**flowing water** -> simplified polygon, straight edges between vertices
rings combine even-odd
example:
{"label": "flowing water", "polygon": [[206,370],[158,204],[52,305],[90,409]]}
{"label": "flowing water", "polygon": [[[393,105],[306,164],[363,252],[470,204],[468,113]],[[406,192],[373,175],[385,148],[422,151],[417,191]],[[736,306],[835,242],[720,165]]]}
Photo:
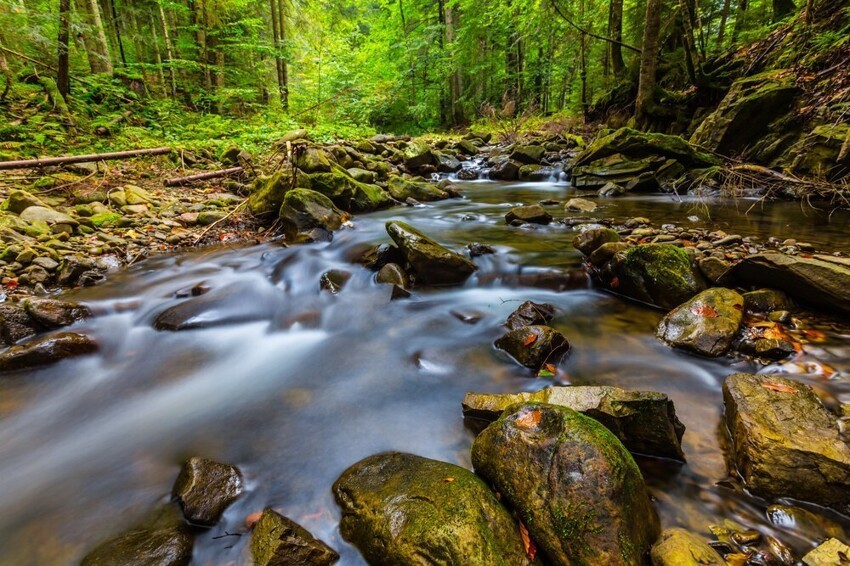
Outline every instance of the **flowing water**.
{"label": "flowing water", "polygon": [[[813,371],[797,375],[833,402],[850,402],[850,336],[828,330],[826,342],[811,347],[800,365],[761,367],[739,359],[708,360],[673,351],[653,337],[662,313],[591,288],[573,272],[567,289],[552,290],[550,273],[578,270],[581,259],[570,243],[575,233],[563,225],[516,228],[505,226],[503,216],[511,205],[572,196],[566,183],[461,183],[464,198],[358,216],[354,228],[340,231],[332,242],[287,248],[269,244],[154,258],[110,277],[106,284],[66,295],[89,305],[97,316],[73,328],[97,337],[100,353],[22,375],[0,376],[0,565],[75,564],[94,545],[136,522],[169,493],[182,460],[193,454],[238,465],[245,474],[248,492],[225,513],[224,520],[195,540],[195,564],[236,564],[245,556],[245,516],[272,505],[339,551],[344,565],[364,563],[355,549],[341,539],[330,486],[347,466],[378,451],[401,450],[470,467],[469,450],[474,434],[461,417],[461,401],[466,391],[510,392],[535,390],[551,384],[604,384],[669,393],[687,430],[683,440],[688,465],[640,459],[664,526],[684,526],[706,534],[708,525],[728,517],[776,535],[799,551],[810,547],[820,534],[772,526],[764,514],[765,504],[740,492],[728,478],[722,451],[722,379],[731,371]],[[828,215],[800,204],[710,201],[654,195],[605,200],[597,215],[623,220],[633,216],[760,237],[794,237],[828,251],[848,249],[848,211]],[[390,241],[383,227],[387,219],[403,219],[456,250],[473,241],[494,245],[499,253],[475,259],[480,269],[462,288],[417,291],[411,299],[390,301],[390,288],[374,284],[372,273],[350,263],[366,246]],[[555,379],[536,379],[491,346],[508,314],[527,299],[555,304],[559,312],[552,324],[569,338],[574,348]],[[211,327],[179,332],[157,332],[151,322],[162,310],[186,300],[180,296],[199,283],[228,298],[200,317]],[[354,275],[339,295],[319,291],[319,277],[329,269],[349,269]],[[826,380],[817,363],[831,365],[837,372]]]}

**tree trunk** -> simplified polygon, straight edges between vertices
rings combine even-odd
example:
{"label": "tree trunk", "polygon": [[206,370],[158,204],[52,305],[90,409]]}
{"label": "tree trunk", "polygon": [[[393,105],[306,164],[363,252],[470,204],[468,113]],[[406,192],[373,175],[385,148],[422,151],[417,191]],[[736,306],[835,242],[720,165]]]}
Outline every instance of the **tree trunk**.
{"label": "tree trunk", "polygon": [[772,0],[773,12],[773,21],[774,23],[782,20],[793,13],[796,9],[796,6],[793,0]]}
{"label": "tree trunk", "polygon": [[209,63],[208,45],[206,32],[207,24],[206,12],[203,0],[193,0],[193,16],[196,29],[196,41],[198,49],[198,60],[202,66],[203,78],[203,84],[207,90],[212,90],[212,78]]}
{"label": "tree trunk", "polygon": [[698,67],[700,63],[698,54],[695,43],[692,24],[692,19],[687,0],[680,0],[679,3],[682,28],[683,43],[685,50],[685,59],[687,71],[692,85],[698,85]]}
{"label": "tree trunk", "polygon": [[58,57],[58,62],[57,66],[58,70],[56,83],[59,93],[63,97],[67,97],[70,92],[69,61],[70,14],[70,0],[60,0],[59,7]]}
{"label": "tree trunk", "polygon": [[282,59],[280,51],[280,36],[278,12],[278,0],[269,0],[270,7],[273,38],[273,47],[276,75],[276,81],[278,85],[279,97],[282,106],[284,102],[284,97],[282,67]]}
{"label": "tree trunk", "polygon": [[[439,29],[438,42],[439,51],[441,57],[446,58],[446,53],[445,49],[446,41],[446,36],[448,32],[446,28],[446,21],[445,4],[444,0],[438,0],[437,5],[437,12]],[[449,125],[449,111],[450,83],[448,89],[441,84],[439,98],[439,123],[444,126]],[[451,71],[448,82],[451,83]],[[451,61],[448,65],[451,66]]]}
{"label": "tree trunk", "polygon": [[661,22],[662,0],[647,0],[641,59],[639,75],[639,83],[635,111],[635,123],[639,128],[648,129],[654,104],[654,94],[656,86],[656,77],[659,49],[659,41]]}
{"label": "tree trunk", "polygon": [[122,67],[126,69],[127,63],[121,32],[120,22],[118,18],[115,4],[115,0],[109,0],[109,4],[111,9],[111,17],[114,29],[116,40],[118,46]]}
{"label": "tree trunk", "polygon": [[97,47],[97,57],[101,59],[101,63],[103,67],[103,72],[111,75],[113,72],[113,67],[110,53],[102,18],[97,0],[89,0],[89,13],[95,43]]}
{"label": "tree trunk", "polygon": [[[5,52],[0,49],[0,70],[4,77],[4,88],[2,94],[0,94],[0,102],[4,102],[11,88],[13,75],[8,65]],[[0,38],[0,48],[4,47],[3,46],[2,38]]]}
{"label": "tree trunk", "polygon": [[73,0],[77,18],[81,25],[76,35],[78,43],[82,42],[84,48],[91,73],[96,74],[107,72],[100,47],[93,32],[94,28],[90,12],[90,5],[88,0]]}
{"label": "tree trunk", "polygon": [[163,95],[167,96],[168,92],[167,82],[164,71],[164,67],[160,49],[156,23],[152,15],[150,17],[150,27],[153,37],[153,46],[155,58],[157,65],[157,69],[160,81],[160,85],[162,90]]}
{"label": "tree trunk", "polygon": [[224,90],[226,84],[225,75],[226,68],[225,61],[225,55],[222,49],[217,49],[215,53],[216,71],[215,75],[216,101],[216,110],[218,114],[224,114],[224,103],[222,91]]}
{"label": "tree trunk", "polygon": [[285,53],[287,36],[286,29],[286,17],[287,13],[285,5],[287,0],[279,0],[278,11],[278,19],[279,37],[280,43],[279,47],[280,51],[280,77],[279,84],[282,107],[284,111],[289,111],[289,95],[288,72],[288,65],[287,58]]}
{"label": "tree trunk", "polygon": [[464,122],[464,114],[460,99],[462,95],[463,87],[462,76],[454,55],[454,46],[456,39],[456,32],[459,22],[458,7],[450,6],[446,8],[445,16],[446,20],[446,39],[450,53],[452,70],[450,78],[449,93],[449,105],[451,120],[452,124],[456,126]]}
{"label": "tree trunk", "polygon": [[173,61],[173,50],[167,23],[166,15],[162,5],[161,0],[158,0],[157,4],[159,9],[160,17],[164,35],[164,40],[166,48],[166,53],[169,69],[171,86],[170,91],[172,97],[175,97],[177,92],[175,71]]}
{"label": "tree trunk", "polygon": [[748,5],[748,0],[740,0],[736,12],[736,21],[733,30],[733,41],[737,41],[740,34],[743,30],[747,13]]}
{"label": "tree trunk", "polygon": [[722,50],[724,45],[725,35],[729,13],[731,8],[731,0],[725,0],[721,12],[721,16],[717,40],[717,45],[720,50]]}
{"label": "tree trunk", "polygon": [[[610,5],[610,22],[608,34],[610,37],[618,42],[622,42],[623,38],[622,32],[623,24],[623,0],[611,0]],[[608,43],[610,59],[614,76],[619,79],[625,74],[626,69],[621,46],[619,43]]]}

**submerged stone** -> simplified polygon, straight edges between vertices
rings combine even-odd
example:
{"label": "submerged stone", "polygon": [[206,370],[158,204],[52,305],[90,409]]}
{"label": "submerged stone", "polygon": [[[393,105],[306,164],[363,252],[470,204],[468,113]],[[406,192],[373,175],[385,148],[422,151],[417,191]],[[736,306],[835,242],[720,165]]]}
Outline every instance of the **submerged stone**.
{"label": "submerged stone", "polygon": [[744,297],[732,290],[718,287],[706,290],[667,314],[658,325],[657,336],[672,346],[715,358],[724,354],[731,348],[741,326],[744,310]]}
{"label": "submerged stone", "polygon": [[251,535],[250,548],[254,566],[327,566],[336,562],[340,558],[337,553],[320,540],[316,539],[305,529],[290,519],[279,514],[271,509],[266,508],[263,512]]}
{"label": "submerged stone", "polygon": [[498,395],[473,393],[467,393],[463,402],[463,416],[490,421],[496,420],[502,412],[510,406],[518,403],[537,402],[565,407],[577,411],[598,421],[614,434],[630,452],[684,461],[681,441],[685,428],[677,417],[672,400],[662,393],[646,391],[630,391],[608,386],[577,386],[561,387],[553,386],[536,392]]}
{"label": "submerged stone", "polygon": [[653,509],[641,474],[632,457],[615,436],[598,422],[568,408],[545,404],[528,403],[511,406],[476,438],[471,452],[474,469],[498,490],[523,521],[548,563],[562,565],[635,565],[644,563],[644,556],[660,533],[659,521]]}
{"label": "submerged stone", "polygon": [[507,224],[516,224],[531,223],[545,225],[549,224],[553,218],[541,205],[527,205],[529,206],[513,207],[505,216]]}
{"label": "submerged stone", "polygon": [[535,325],[547,325],[552,319],[555,312],[555,307],[547,303],[540,304],[529,301],[525,301],[508,317],[505,326],[510,330],[516,330],[523,327]]}
{"label": "submerged stone", "polygon": [[64,332],[43,336],[12,346],[0,354],[0,372],[21,370],[54,364],[64,359],[91,354],[98,350],[98,343],[89,336],[70,332]]}
{"label": "submerged stone", "polygon": [[173,488],[172,498],[178,502],[183,511],[185,517],[190,523],[208,527],[216,524],[228,506],[240,496],[243,490],[243,481],[241,472],[236,467],[197,457],[191,457],[184,463]]}
{"label": "submerged stone", "polygon": [[580,212],[591,213],[595,211],[598,207],[598,205],[592,201],[581,198],[571,198],[565,205],[565,210],[580,211]]}
{"label": "submerged stone", "polygon": [[386,230],[415,272],[417,283],[428,285],[461,285],[477,268],[474,263],[462,256],[442,246],[421,232],[407,224],[399,221],[391,221],[386,223]]}
{"label": "submerged stone", "polygon": [[770,501],[785,497],[789,497],[830,507],[842,513],[850,513],[850,447],[842,438],[837,418],[827,410],[809,385],[774,375],[764,376],[737,373],[727,377],[723,385],[726,420],[732,439],[734,462],[745,485],[749,491]]}
{"label": "submerged stone", "polygon": [[404,453],[390,452],[371,456],[349,467],[333,485],[334,496],[342,511],[340,530],[343,537],[356,546],[369,564],[462,564],[466,566],[521,566],[531,564],[523,548],[518,527],[484,482],[470,471],[455,465]]}
{"label": "submerged stone", "polygon": [[687,301],[705,289],[706,284],[687,251],[683,248],[667,244],[647,244],[632,247],[615,255],[611,263],[615,278],[608,282],[610,289],[629,297],[664,308],[673,308]]}
{"label": "submerged stone", "polygon": [[271,287],[255,280],[233,283],[179,303],[161,312],[153,321],[154,329],[162,331],[180,331],[271,319],[273,311],[270,307],[276,301],[276,291]]}
{"label": "submerged stone", "polygon": [[510,355],[523,366],[536,371],[541,369],[546,364],[556,365],[563,357],[569,353],[570,345],[566,338],[558,331],[550,327],[542,325],[526,326],[510,331],[494,342],[497,348],[504,351]]}
{"label": "submerged stone", "polygon": [[53,299],[30,299],[24,302],[24,308],[29,315],[40,324],[49,329],[56,329],[70,325],[77,321],[90,317],[92,313],[88,308],[80,304],[72,302]]}

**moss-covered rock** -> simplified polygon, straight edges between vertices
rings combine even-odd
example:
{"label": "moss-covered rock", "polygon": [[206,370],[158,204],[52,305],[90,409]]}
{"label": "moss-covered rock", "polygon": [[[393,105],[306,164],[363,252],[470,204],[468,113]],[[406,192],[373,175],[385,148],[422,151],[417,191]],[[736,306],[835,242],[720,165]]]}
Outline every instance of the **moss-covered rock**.
{"label": "moss-covered rock", "polygon": [[614,434],[630,452],[684,461],[681,441],[685,428],[677,417],[673,403],[664,393],[645,391],[630,391],[608,386],[571,386],[567,387],[549,387],[535,392],[497,395],[491,394],[467,393],[463,401],[463,416],[490,421],[496,420],[503,411],[514,404],[533,402],[562,406],[577,411],[598,421]]}
{"label": "moss-covered rock", "polygon": [[517,145],[514,146],[510,155],[510,159],[525,165],[534,164],[539,164],[545,152],[545,148],[541,145]]}
{"label": "moss-covered rock", "polygon": [[409,197],[422,202],[440,200],[448,198],[449,194],[421,178],[413,179],[390,175],[388,189],[393,198],[404,203]]}
{"label": "moss-covered rock", "polygon": [[657,336],[672,346],[694,352],[705,356],[716,357],[725,354],[731,347],[740,329],[744,311],[744,298],[734,290],[716,287],[704,291],[670,312],[662,319],[657,329]]}
{"label": "moss-covered rock", "polygon": [[27,208],[34,206],[46,207],[49,208],[47,204],[33,194],[20,190],[15,190],[10,193],[8,198],[0,204],[0,209],[9,211],[15,214],[20,214]]}
{"label": "moss-covered rock", "polygon": [[540,325],[533,325],[519,328],[515,330],[511,330],[495,341],[496,348],[506,352],[522,365],[530,369],[537,371],[547,364],[555,365],[566,355],[570,352],[570,345],[567,339],[559,332],[551,327]]}
{"label": "moss-covered rock", "polygon": [[0,354],[0,372],[22,370],[53,364],[65,359],[90,354],[98,350],[98,343],[90,337],[80,334],[69,332],[64,332],[35,338],[13,346]]}
{"label": "moss-covered rock", "polygon": [[651,549],[652,566],[725,566],[726,562],[720,554],[710,546],[703,539],[684,529],[678,528],[670,528],[662,532],[661,536]]}
{"label": "moss-covered rock", "polygon": [[327,566],[339,560],[338,554],[324,543],[316,539],[305,529],[293,521],[268,508],[263,512],[251,535],[250,547],[253,566]]}
{"label": "moss-covered rock", "polygon": [[215,526],[228,506],[234,502],[241,494],[243,489],[243,481],[241,471],[233,466],[198,457],[190,457],[183,465],[173,487],[172,498],[178,502],[187,521],[193,524],[204,526]]}
{"label": "moss-covered rock", "polygon": [[331,164],[334,160],[331,154],[323,148],[315,147],[307,147],[302,151],[297,153],[295,163],[296,167],[306,173],[331,172]]}
{"label": "moss-covered rock", "polygon": [[839,159],[843,145],[850,134],[850,124],[824,124],[816,127],[791,149],[792,159],[791,168],[797,175],[818,177],[836,181],[850,173],[850,153],[846,154],[843,159]]}
{"label": "moss-covered rock", "polygon": [[279,216],[286,237],[291,240],[324,241],[332,239],[332,232],[338,229],[342,226],[344,215],[343,211],[339,210],[329,198],[318,192],[306,189],[295,189],[288,192],[280,209]]}
{"label": "moss-covered rock", "polygon": [[470,566],[519,566],[531,564],[523,548],[518,527],[482,480],[465,468],[404,453],[385,453],[368,457],[347,469],[333,486],[334,495],[342,511],[340,530],[343,537],[359,549],[368,563],[378,565],[419,564],[462,564]]}
{"label": "moss-covered rock", "polygon": [[673,245],[663,244],[648,244],[629,248],[615,255],[611,262],[612,270],[616,277],[607,283],[615,291],[631,298],[664,308],[673,308],[687,301],[705,289],[706,283],[685,249]]}
{"label": "moss-covered rock", "polygon": [[472,461],[476,471],[493,485],[518,514],[549,563],[560,565],[639,565],[644,563],[644,556],[660,533],[659,521],[653,509],[641,474],[631,455],[610,431],[596,421],[568,408],[545,404],[528,403],[511,406],[476,438],[472,450]]}
{"label": "moss-covered rock", "polygon": [[92,313],[87,307],[78,303],[53,299],[40,298],[36,299],[27,299],[23,304],[24,310],[39,324],[49,329],[56,329],[70,325],[77,321],[90,317]]}
{"label": "moss-covered rock", "polygon": [[574,237],[573,242],[573,246],[583,254],[588,257],[597,249],[606,244],[620,242],[620,236],[615,230],[608,228],[596,228],[583,231]]}
{"label": "moss-covered rock", "polygon": [[787,70],[770,71],[736,80],[723,100],[714,112],[703,121],[691,137],[691,143],[709,150],[725,154],[738,153],[750,147],[767,133],[770,123],[786,113],[800,91],[795,84],[795,73]]}
{"label": "moss-covered rock", "polygon": [[519,179],[519,173],[523,163],[504,158],[494,164],[489,171],[489,177],[494,180],[511,181]]}
{"label": "moss-covered rock", "polygon": [[403,152],[403,159],[405,167],[413,171],[427,165],[437,165],[437,160],[429,145],[425,142],[420,140],[415,140],[408,143]]}
{"label": "moss-covered rock", "polygon": [[725,420],[732,437],[733,457],[738,473],[749,491],[770,501],[785,497],[811,502],[832,508],[842,513],[850,513],[850,447],[844,440],[836,417],[826,409],[809,385],[774,375],[761,376],[739,373],[727,377],[723,385],[723,394],[726,411]]}
{"label": "moss-covered rock", "polygon": [[459,285],[468,279],[477,268],[474,263],[462,256],[442,246],[421,232],[409,225],[399,221],[391,221],[386,224],[386,230],[414,271],[417,283],[428,285]]}
{"label": "moss-covered rock", "polygon": [[285,195],[293,186],[292,173],[287,171],[279,171],[270,176],[257,178],[254,182],[248,201],[249,210],[256,215],[272,214],[278,212],[283,202]]}
{"label": "moss-covered rock", "polygon": [[371,211],[391,205],[393,201],[388,194],[377,185],[358,181],[346,170],[334,163],[330,172],[322,173],[315,173],[308,176],[310,188],[326,196],[338,207],[344,210],[355,212]]}
{"label": "moss-covered rock", "polygon": [[759,313],[767,313],[779,310],[792,310],[793,304],[787,295],[783,292],[775,289],[764,288],[742,294],[746,310]]}
{"label": "moss-covered rock", "polygon": [[573,164],[574,167],[581,167],[601,159],[617,154],[621,154],[630,159],[640,159],[652,156],[660,156],[677,160],[687,167],[706,167],[718,164],[720,160],[707,153],[699,150],[680,137],[656,133],[646,133],[627,128],[622,128],[608,135],[597,139],[577,156]]}

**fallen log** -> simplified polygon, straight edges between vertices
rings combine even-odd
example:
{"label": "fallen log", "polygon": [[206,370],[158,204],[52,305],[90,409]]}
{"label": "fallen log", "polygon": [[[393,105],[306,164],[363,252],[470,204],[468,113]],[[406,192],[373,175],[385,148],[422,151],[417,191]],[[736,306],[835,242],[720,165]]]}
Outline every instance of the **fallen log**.
{"label": "fallen log", "polygon": [[28,160],[4,161],[0,163],[0,170],[31,168],[87,162],[95,162],[109,160],[114,160],[149,155],[161,155],[170,153],[172,150],[168,147],[154,148],[108,153],[71,156],[48,158],[40,158]]}
{"label": "fallen log", "polygon": [[243,167],[234,167],[226,169],[202,173],[184,177],[171,179],[167,179],[164,183],[166,187],[172,187],[185,185],[193,182],[223,177],[243,172]]}

